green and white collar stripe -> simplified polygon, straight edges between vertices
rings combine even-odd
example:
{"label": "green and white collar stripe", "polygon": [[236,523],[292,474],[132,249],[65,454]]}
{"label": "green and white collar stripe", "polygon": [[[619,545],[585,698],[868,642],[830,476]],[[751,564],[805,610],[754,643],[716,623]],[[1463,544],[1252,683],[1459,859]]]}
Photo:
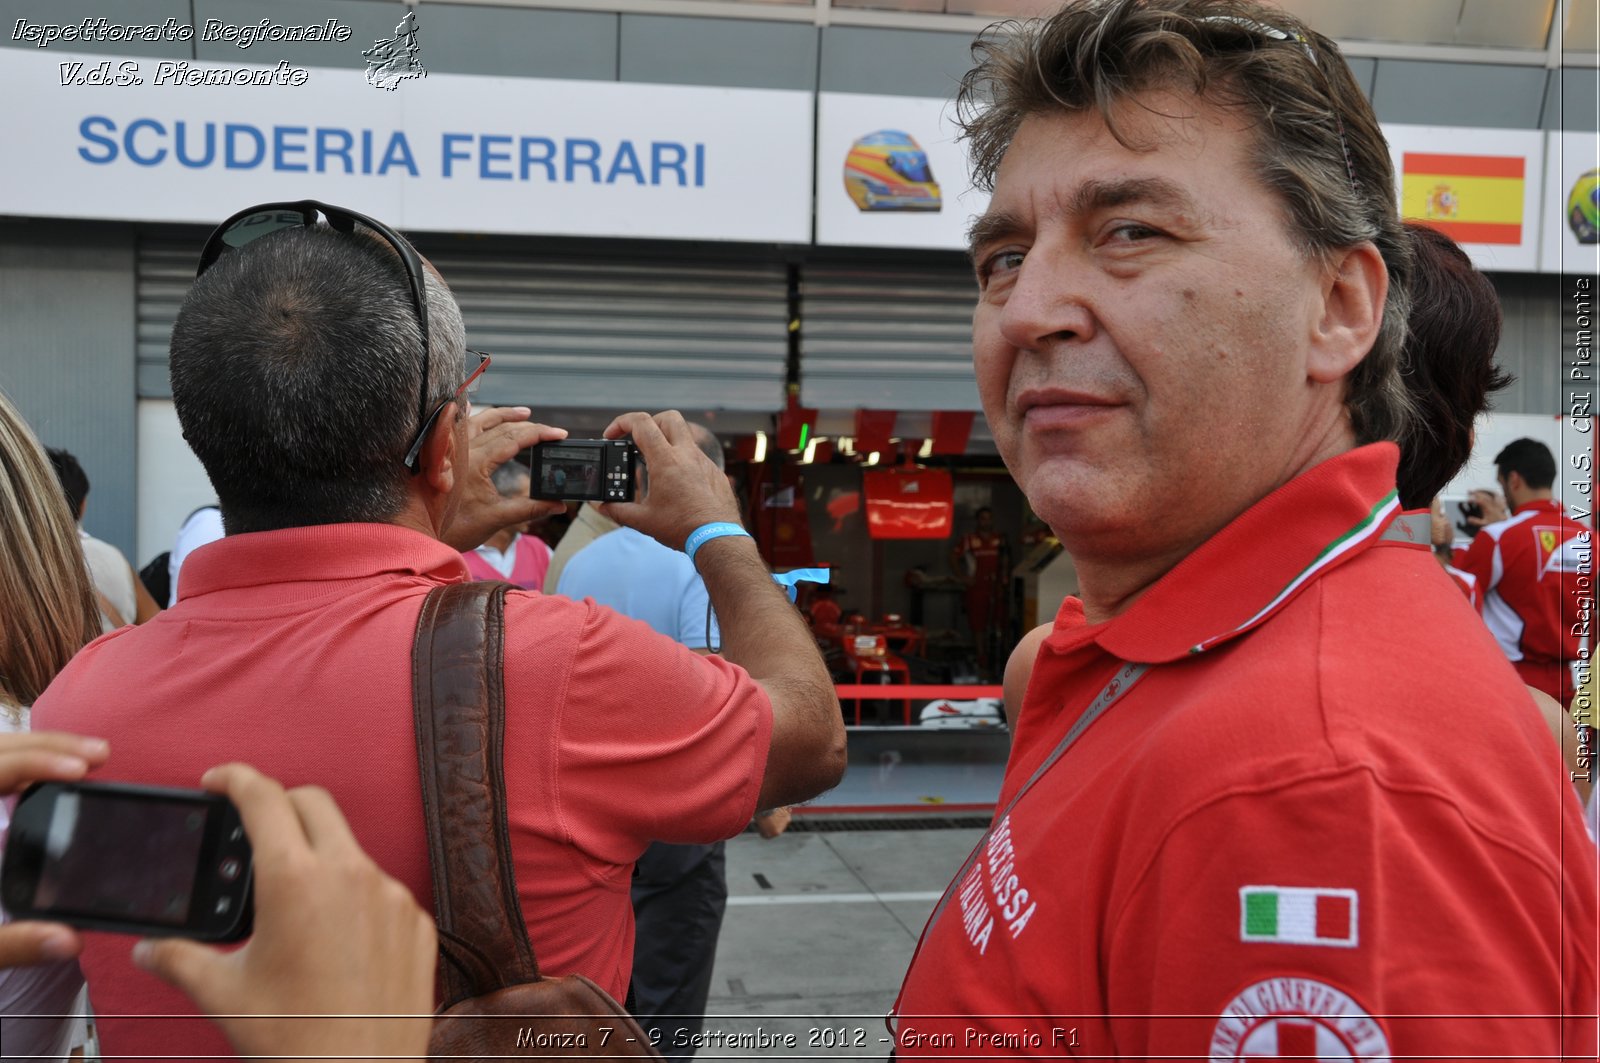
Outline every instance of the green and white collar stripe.
{"label": "green and white collar stripe", "polygon": [[1396,491],[1391,491],[1376,504],[1363,519],[1324,548],[1312,562],[1289,582],[1280,592],[1255,614],[1232,630],[1213,636],[1191,647],[1189,653],[1195,654],[1201,653],[1259,623],[1302,586],[1336,561],[1379,534],[1389,516],[1401,508]]}

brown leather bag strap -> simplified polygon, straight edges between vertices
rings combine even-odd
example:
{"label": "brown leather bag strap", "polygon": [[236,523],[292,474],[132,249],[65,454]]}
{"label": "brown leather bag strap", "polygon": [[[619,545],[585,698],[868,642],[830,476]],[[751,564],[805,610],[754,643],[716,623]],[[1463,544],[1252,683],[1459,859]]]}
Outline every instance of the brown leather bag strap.
{"label": "brown leather bag strap", "polygon": [[419,617],[413,647],[413,697],[419,768],[441,953],[440,978],[445,1006],[509,986],[539,980],[540,974],[522,915],[510,852],[509,830],[505,810],[503,763],[504,710],[503,657],[504,583],[486,581],[443,586],[429,592]]}

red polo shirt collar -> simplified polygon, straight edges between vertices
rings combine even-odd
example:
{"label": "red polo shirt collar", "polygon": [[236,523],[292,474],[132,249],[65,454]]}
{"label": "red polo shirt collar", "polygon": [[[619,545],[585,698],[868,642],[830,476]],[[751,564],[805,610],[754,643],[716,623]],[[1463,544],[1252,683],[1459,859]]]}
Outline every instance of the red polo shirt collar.
{"label": "red polo shirt collar", "polygon": [[1379,443],[1361,447],[1317,465],[1253,505],[1166,574],[1120,615],[1094,626],[1086,623],[1081,602],[1070,597],[1063,605],[1048,643],[1058,652],[1070,652],[1092,641],[1118,660],[1163,664],[1211,649],[1258,626],[1320,576],[1372,547],[1400,511],[1395,489],[1398,449],[1391,443]]}
{"label": "red polo shirt collar", "polygon": [[257,587],[250,600],[263,604],[304,601],[305,583],[356,580],[398,575],[421,576],[444,582],[467,579],[468,574],[462,556],[447,545],[420,532],[387,524],[352,523],[313,526],[227,536],[193,551],[180,571],[180,598],[185,601],[215,592]]}

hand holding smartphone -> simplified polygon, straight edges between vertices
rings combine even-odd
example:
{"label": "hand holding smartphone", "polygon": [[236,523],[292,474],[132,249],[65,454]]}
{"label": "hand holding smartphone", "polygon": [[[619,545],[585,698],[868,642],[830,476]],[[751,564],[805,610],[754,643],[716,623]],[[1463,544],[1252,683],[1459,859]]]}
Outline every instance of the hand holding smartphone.
{"label": "hand holding smartphone", "polygon": [[[301,1058],[355,1055],[424,1059],[431,1022],[437,943],[434,925],[406,887],[387,875],[361,850],[337,805],[325,791],[307,786],[290,791],[244,764],[214,768],[201,779],[208,792],[74,782],[108,757],[105,741],[61,733],[0,734],[0,793],[10,793],[30,780],[51,779],[69,782],[67,789],[36,787],[18,807],[45,824],[35,867],[14,871],[9,846],[0,891],[27,892],[26,904],[53,909],[114,908],[117,922],[132,926],[137,905],[125,884],[112,891],[68,872],[69,836],[90,825],[88,800],[104,800],[121,815],[166,822],[194,848],[194,816],[202,813],[196,862],[179,861],[179,869],[192,870],[197,894],[206,893],[208,838],[223,839],[212,855],[227,854],[236,822],[254,842],[255,875],[239,874],[255,897],[254,933],[244,947],[227,951],[176,936],[138,942],[134,962],[183,991],[217,1021],[239,1054],[260,1058]],[[0,927],[0,968],[72,957],[82,948],[78,936],[60,924],[23,921]],[[174,889],[168,881],[143,897],[162,911],[157,933],[172,935],[175,910],[157,903]],[[207,921],[191,903],[191,923]],[[73,923],[101,926],[97,915]]]}
{"label": "hand holding smartphone", "polygon": [[251,851],[239,814],[225,796],[197,791],[96,782],[43,782],[28,788],[16,808],[5,849],[0,899],[15,918],[51,920],[86,929],[138,934],[177,935],[212,941],[232,941],[248,935],[251,925]]}
{"label": "hand holding smartphone", "polygon": [[[0,796],[12,794],[31,782],[48,779],[75,780],[106,760],[110,748],[104,740],[60,732],[35,731],[16,733],[0,731]],[[82,950],[81,938],[72,929],[58,923],[23,921],[0,926],[0,969],[73,958]],[[4,810],[0,807],[0,823],[8,823]]]}
{"label": "hand holding smartphone", "polygon": [[334,799],[321,788],[307,786],[289,790],[247,765],[231,764],[208,771],[201,781],[209,791],[224,793],[239,810],[255,849],[254,932],[244,947],[228,951],[176,937],[141,941],[134,950],[134,962],[183,991],[217,1022],[240,1056],[279,1058],[425,1058],[434,1005],[433,989],[438,953],[433,918],[419,907],[408,888],[382,871],[360,847]]}

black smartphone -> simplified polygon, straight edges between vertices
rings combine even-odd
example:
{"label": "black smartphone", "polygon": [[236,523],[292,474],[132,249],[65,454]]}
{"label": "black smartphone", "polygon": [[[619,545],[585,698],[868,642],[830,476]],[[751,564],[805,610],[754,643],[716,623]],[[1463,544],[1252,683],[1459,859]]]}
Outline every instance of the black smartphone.
{"label": "black smartphone", "polygon": [[1482,508],[1477,502],[1465,501],[1457,503],[1458,511],[1464,519],[1457,522],[1456,526],[1463,534],[1474,537],[1481,528],[1467,523],[1466,518],[1482,520],[1484,514]]}
{"label": "black smartphone", "polygon": [[629,439],[609,440],[568,439],[541,443],[530,448],[530,496],[537,499],[572,501],[630,502],[635,499],[638,474],[641,464],[637,448]]}
{"label": "black smartphone", "polygon": [[233,941],[249,935],[252,921],[251,850],[236,808],[224,796],[198,791],[109,783],[47,783],[32,785],[17,803],[4,851],[0,896],[12,917],[52,920],[87,929],[157,936],[182,936],[208,941]]}

